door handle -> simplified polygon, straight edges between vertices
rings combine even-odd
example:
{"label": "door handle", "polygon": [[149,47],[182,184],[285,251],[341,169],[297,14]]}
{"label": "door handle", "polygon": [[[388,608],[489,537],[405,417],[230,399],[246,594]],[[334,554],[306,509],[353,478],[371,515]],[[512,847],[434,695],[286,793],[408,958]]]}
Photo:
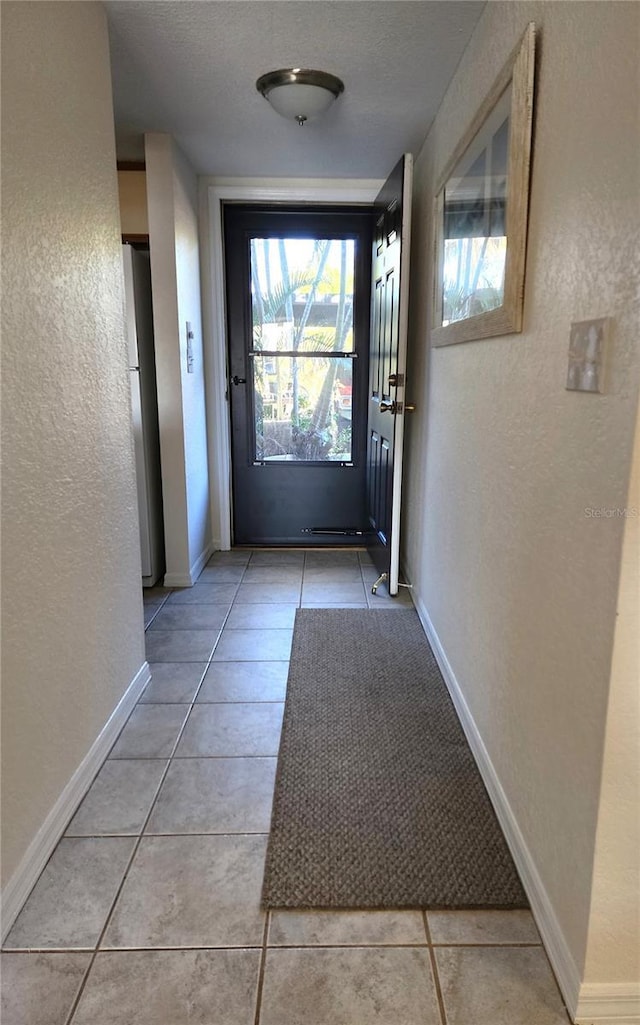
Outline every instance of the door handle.
{"label": "door handle", "polygon": [[404,404],[394,401],[391,402],[381,401],[379,407],[379,412],[384,412],[388,411],[393,414],[397,414],[403,412],[407,412],[414,411],[416,407],[412,404]]}
{"label": "door handle", "polygon": [[231,379],[231,383],[234,385],[245,384],[246,382],[246,378],[241,378],[236,375],[234,375]]}

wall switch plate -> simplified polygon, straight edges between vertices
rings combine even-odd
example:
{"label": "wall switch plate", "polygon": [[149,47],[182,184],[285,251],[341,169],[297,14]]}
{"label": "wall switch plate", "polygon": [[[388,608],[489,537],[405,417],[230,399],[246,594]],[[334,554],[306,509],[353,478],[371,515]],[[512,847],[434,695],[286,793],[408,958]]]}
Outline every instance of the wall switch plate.
{"label": "wall switch plate", "polygon": [[568,368],[566,390],[584,391],[594,393],[603,393],[607,343],[609,334],[610,317],[571,323],[568,359]]}
{"label": "wall switch plate", "polygon": [[186,351],[187,373],[194,373],[193,339],[194,337],[191,322],[186,321]]}

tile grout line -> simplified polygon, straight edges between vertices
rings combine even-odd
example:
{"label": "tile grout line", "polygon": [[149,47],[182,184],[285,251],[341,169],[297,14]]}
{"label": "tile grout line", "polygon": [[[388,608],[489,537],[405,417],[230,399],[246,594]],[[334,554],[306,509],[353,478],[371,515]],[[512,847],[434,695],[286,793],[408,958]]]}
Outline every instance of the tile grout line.
{"label": "tile grout line", "polygon": [[[89,976],[101,947],[102,942],[113,917],[115,909],[127,879],[134,860],[142,842],[145,830],[170,767],[172,755],[170,756],[162,773],[146,816],[141,825],[140,831],[136,836],[132,851],[117,889],[108,911],[104,924],[98,935],[88,966],[69,1013],[64,1025],[71,1025],[74,1016],[87,984]],[[172,751],[174,751],[184,729],[190,712],[186,716],[179,731]]]}
{"label": "tile grout line", "polygon": [[[171,588],[162,598],[162,600],[158,603],[158,607],[155,612],[148,624],[144,625],[144,632],[145,634],[158,614],[165,606],[170,596],[173,592]],[[143,612],[144,610],[144,587],[143,589]],[[150,604],[154,604],[153,602]]]}
{"label": "tile grout line", "polygon": [[[191,701],[177,702],[141,702],[143,697],[152,681],[152,671],[151,666],[155,664],[178,664],[173,660],[166,660],[162,662],[149,662],[151,676],[142,693],[136,702],[109,750],[98,772],[100,771],[108,760],[162,760],[166,758],[170,761],[174,754],[177,743],[181,736],[187,721],[191,713],[192,707],[201,688],[206,674],[209,668],[213,654],[218,643],[224,626],[223,624],[208,659],[200,659],[191,661],[179,660],[186,664],[204,664],[204,668],[195,692]],[[111,759],[111,754],[134,713],[141,705],[145,706],[149,705],[168,704],[172,706],[187,705],[189,709],[179,731],[178,737],[169,754],[158,758],[144,758],[128,756],[124,758]],[[225,624],[230,613],[231,605],[225,617]],[[157,796],[157,792],[154,798],[154,803]]]}
{"label": "tile grout line", "polygon": [[[153,660],[148,664],[153,665],[164,665],[183,664],[192,665],[201,663],[205,663],[207,670],[210,666],[210,662],[214,661],[218,665],[224,665],[231,662],[246,662],[250,663],[267,662],[282,662],[289,661],[288,659],[278,658],[270,659],[266,658],[256,659],[221,659],[208,661],[205,659],[182,659],[178,660],[174,659],[158,660]],[[182,702],[147,702],[147,704],[190,704],[189,700]],[[178,633],[181,631],[170,631],[169,632]],[[219,637],[216,643],[217,647]],[[290,630],[285,631],[290,633]]]}
{"label": "tile grout line", "polygon": [[364,577],[364,569],[363,565],[361,561],[358,556],[358,563],[363,586],[365,594],[366,607],[369,611],[371,608],[369,601],[370,588],[368,587]]}
{"label": "tile grout line", "polygon": [[[267,944],[267,950],[379,950],[429,950],[429,945],[426,940],[413,942],[353,942],[310,943],[308,942]],[[103,947],[97,953],[116,953],[193,950],[201,951],[212,950],[263,950],[262,941],[261,943],[211,944],[203,945],[191,944],[179,945]],[[84,947],[46,947],[32,946],[27,948],[4,948],[3,953],[19,956],[37,954],[93,954],[92,948]],[[540,945],[512,944],[435,944],[432,949],[461,949],[484,950],[538,949]],[[243,835],[269,835],[267,834],[215,834],[228,836]],[[334,909],[337,915],[341,914],[340,909]]]}
{"label": "tile grout line", "polygon": [[[268,944],[268,949],[273,951],[278,950],[394,950],[425,950],[428,946],[426,941],[411,943],[398,943],[368,942],[349,943],[336,941],[332,943],[286,943]],[[280,909],[281,912],[294,911],[297,909]],[[337,915],[342,913],[341,909],[333,909]]]}
{"label": "tile grout line", "polygon": [[151,625],[163,607],[164,603],[163,601],[163,605],[158,605],[154,613],[149,620],[144,626],[144,630],[145,634],[149,629]]}
{"label": "tile grout line", "polygon": [[455,942],[447,943],[441,942],[432,944],[434,950],[442,948],[467,949],[509,949],[513,948],[520,949],[533,949],[540,948],[543,944],[532,942],[519,942],[489,942],[485,943],[461,942]]}
{"label": "tile grout line", "polygon": [[[85,989],[103,939],[112,918],[115,907],[122,892],[132,864],[141,843],[143,832],[152,809],[150,809],[135,839],[131,853],[122,877],[108,911],[103,926],[98,935],[85,973],[81,984],[76,994],[68,1015],[65,1021],[65,1025],[70,1025],[77,1009]],[[151,805],[152,808],[168,771],[170,760],[168,760],[162,775]]]}
{"label": "tile grout line", "polygon": [[[150,837],[156,838],[171,837],[190,837],[227,836],[231,837],[236,836],[268,836],[269,834],[263,830],[259,831],[251,830],[232,831],[228,830],[217,832],[199,830],[192,832],[177,831],[167,832],[146,832],[143,838]],[[93,833],[67,837],[67,839],[135,839],[140,834],[108,833]],[[3,951],[10,948],[3,947]],[[524,944],[519,944],[522,946],[528,946]]]}
{"label": "tile grout line", "polygon": [[256,992],[256,1008],[254,1020],[254,1025],[260,1025],[260,1021],[262,1010],[262,998],[264,983],[264,979],[266,968],[267,944],[271,918],[271,913],[268,909],[265,914],[265,923],[263,933],[263,937],[260,960],[257,991]]}
{"label": "tile grout line", "polygon": [[[209,759],[213,760],[220,759],[262,759],[266,758],[273,759],[277,759],[277,752],[269,754],[235,755],[231,754],[219,755],[174,755],[168,760],[187,761],[201,759]],[[167,757],[157,758],[146,758],[142,757],[135,759],[128,757],[126,758],[111,758],[110,761],[164,761]],[[284,704],[284,702],[261,703],[257,702],[253,704]],[[200,702],[198,707],[202,707],[205,703]],[[136,834],[124,834],[127,835],[138,835]]]}
{"label": "tile grout line", "polygon": [[[150,946],[105,947],[96,952],[101,954],[140,953],[198,951],[256,950],[261,951],[263,945],[254,943],[242,943],[244,944],[227,945],[213,944],[205,946],[189,945],[182,946],[170,945],[152,947]],[[36,947],[3,950],[2,953],[17,956],[29,956],[35,954],[83,954],[92,955],[94,951],[90,948],[84,948]]]}
{"label": "tile grout line", "polygon": [[441,1025],[447,1025],[447,1019],[443,996],[431,934],[426,910],[422,910],[423,922],[427,943],[436,996],[441,1021]]}
{"label": "tile grout line", "polygon": [[[280,704],[284,703],[284,699],[270,699],[261,701],[242,701],[238,700],[228,701],[208,701],[202,700],[198,702],[198,706],[205,705],[233,705],[256,704]],[[148,701],[141,703],[145,705],[169,705],[173,706],[187,703],[189,702],[167,701]],[[228,663],[219,662],[215,665],[225,665]],[[152,663],[156,665],[168,664],[170,663]],[[254,663],[258,665],[258,660]],[[284,662],[287,660],[277,660]],[[260,660],[264,662],[269,660]],[[187,664],[195,664],[193,663],[184,663]]]}

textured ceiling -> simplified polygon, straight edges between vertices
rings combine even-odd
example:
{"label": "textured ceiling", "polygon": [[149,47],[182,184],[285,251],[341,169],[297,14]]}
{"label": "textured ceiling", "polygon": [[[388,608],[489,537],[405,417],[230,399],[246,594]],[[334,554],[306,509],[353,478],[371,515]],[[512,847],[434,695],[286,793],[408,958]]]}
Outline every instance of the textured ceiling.
{"label": "textured ceiling", "polygon": [[[110,29],[118,159],[133,160],[143,158],[143,131],[169,132],[176,139],[198,173],[221,176],[318,177],[385,177],[403,151],[418,151],[484,5],[484,0],[267,0],[106,0]],[[338,75],[345,82],[345,92],[324,117],[301,128],[279,116],[255,89],[255,78],[271,69],[294,66],[320,68]]]}

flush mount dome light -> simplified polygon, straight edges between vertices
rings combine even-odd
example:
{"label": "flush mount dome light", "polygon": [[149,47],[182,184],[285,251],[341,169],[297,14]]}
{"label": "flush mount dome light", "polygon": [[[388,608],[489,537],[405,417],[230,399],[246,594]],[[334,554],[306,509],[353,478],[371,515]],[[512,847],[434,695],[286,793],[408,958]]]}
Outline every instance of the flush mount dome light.
{"label": "flush mount dome light", "polygon": [[256,89],[269,101],[276,111],[284,117],[295,120],[300,126],[325,112],[344,90],[344,83],[334,75],[322,71],[298,68],[274,70],[262,76],[256,82]]}

